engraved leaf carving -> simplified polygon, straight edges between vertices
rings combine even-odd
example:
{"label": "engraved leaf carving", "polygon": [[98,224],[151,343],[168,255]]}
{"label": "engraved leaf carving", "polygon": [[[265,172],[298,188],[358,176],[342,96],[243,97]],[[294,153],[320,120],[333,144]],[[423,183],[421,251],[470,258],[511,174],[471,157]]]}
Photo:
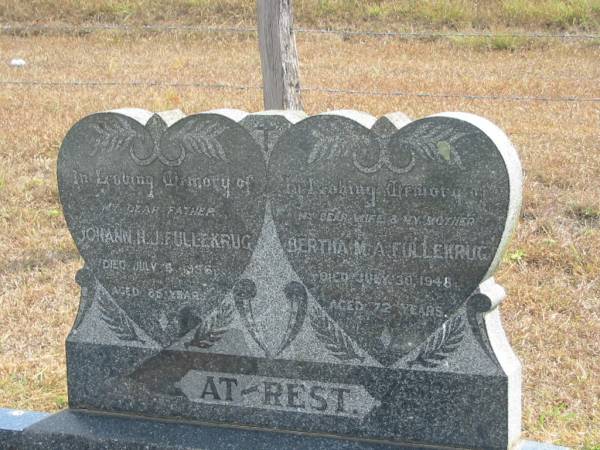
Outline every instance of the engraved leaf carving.
{"label": "engraved leaf carving", "polygon": [[409,362],[410,367],[417,364],[428,368],[432,368],[436,367],[453,352],[457,349],[464,337],[465,325],[464,321],[461,315],[459,315],[446,322],[438,329],[434,335],[429,338],[415,359]]}
{"label": "engraved leaf carving", "polygon": [[129,150],[133,144],[134,140],[137,136],[136,132],[124,118],[118,117],[110,117],[103,121],[92,125],[92,129],[96,132],[97,136],[93,141],[92,148],[90,152],[91,156],[95,156],[100,151],[112,153],[118,149],[125,147]]}
{"label": "engraved leaf carving", "polygon": [[243,279],[238,282],[233,291],[235,304],[242,320],[251,336],[268,358],[281,354],[293,341],[297,336],[304,323],[307,311],[307,302],[308,294],[303,284],[295,281],[288,283],[284,289],[289,308],[287,312],[287,319],[281,342],[273,353],[269,347],[258,327],[254,317],[254,313],[253,302],[256,297],[256,285],[251,279]]}
{"label": "engraved leaf carving", "polygon": [[306,318],[308,294],[303,284],[298,282],[293,281],[288,283],[284,291],[290,308],[288,314],[287,326],[281,343],[275,354],[279,354],[283,352],[297,336],[304,323],[305,317]]}
{"label": "engraved leaf carving", "polygon": [[361,362],[364,360],[357,352],[351,340],[327,315],[316,308],[313,308],[310,315],[312,327],[317,337],[335,357],[342,361],[347,361],[355,359]]}
{"label": "engraved leaf carving", "polygon": [[234,301],[241,318],[251,336],[254,340],[265,353],[266,356],[270,358],[271,354],[268,348],[260,337],[257,325],[254,318],[253,301],[256,297],[257,293],[256,285],[251,279],[242,279],[235,285],[233,292]]}
{"label": "engraved leaf carving", "polygon": [[102,320],[106,323],[110,330],[116,334],[120,340],[127,341],[142,341],[135,327],[133,322],[117,304],[101,289],[99,289],[96,298],[101,314]]}
{"label": "engraved leaf carving", "polygon": [[314,136],[315,140],[308,156],[308,164],[310,165],[320,161],[331,160],[342,157],[348,156],[349,152],[347,148],[344,148],[343,143],[338,140],[329,138],[317,130],[313,130],[312,135]]}
{"label": "engraved leaf carving", "polygon": [[423,158],[442,163],[446,163],[464,169],[464,166],[458,153],[454,148],[454,143],[469,133],[458,133],[454,130],[445,126],[430,124],[424,124],[421,128],[416,130],[405,142],[409,143],[417,153]]}
{"label": "engraved leaf carving", "polygon": [[319,159],[319,155],[322,150],[319,146],[315,145],[311,150],[308,157],[308,164],[312,164],[318,160]]}
{"label": "engraved leaf carving", "polygon": [[186,152],[193,151],[205,156],[227,162],[229,162],[223,147],[217,138],[225,131],[225,128],[215,123],[201,124],[191,121],[182,129],[181,133],[180,144]]}
{"label": "engraved leaf carving", "polygon": [[186,346],[193,346],[205,349],[212,347],[215,343],[219,341],[227,331],[233,320],[233,305],[229,302],[224,302],[221,306],[211,313],[207,318],[202,321],[193,338]]}

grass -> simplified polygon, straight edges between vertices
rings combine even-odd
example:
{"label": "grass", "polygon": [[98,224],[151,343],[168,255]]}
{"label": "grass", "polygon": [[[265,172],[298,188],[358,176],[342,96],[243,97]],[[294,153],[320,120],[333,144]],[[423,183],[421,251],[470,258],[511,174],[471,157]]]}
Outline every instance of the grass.
{"label": "grass", "polygon": [[546,0],[541,0],[533,2],[526,0],[505,0],[502,5],[504,18],[509,25],[522,25],[530,23],[536,23],[540,25],[561,29],[569,29],[574,27],[578,27],[586,29],[595,28],[598,24],[598,18],[597,14],[600,10],[600,2],[592,0],[572,0],[568,1]]}
{"label": "grass", "polygon": [[[517,26],[525,29],[600,30],[600,0],[375,0],[295,0],[295,21],[302,26],[386,29],[433,28],[437,29],[472,28],[499,29]],[[104,22],[138,24],[164,22],[172,22],[194,24],[206,24],[253,25],[255,20],[255,0],[29,0],[3,0],[0,4],[0,17],[1,21],[32,22],[46,22],[50,21],[74,23],[93,22]]]}
{"label": "grass", "polygon": [[[598,143],[600,112],[598,103],[478,101],[461,98],[390,97],[309,92],[303,95],[307,112],[352,108],[378,115],[400,110],[415,118],[443,111],[467,111],[485,116],[504,128],[521,152],[526,176],[522,220],[497,276],[510,294],[502,308],[508,334],[524,366],[524,437],[595,450],[600,449],[600,384],[597,377],[600,372],[600,164]],[[131,105],[156,111],[178,107],[189,114],[222,106],[257,111],[262,106],[261,90],[205,89],[188,87],[134,86],[4,86],[0,92],[0,254],[0,406],[53,411],[66,406],[64,341],[76,314],[79,291],[73,277],[82,264],[60,213],[55,176],[57,150],[67,130],[79,119],[89,113]],[[452,94],[598,97],[600,47],[549,42],[543,48],[524,44],[496,52],[440,40],[415,42],[365,38],[342,39],[338,36],[299,35],[302,85],[361,90],[447,93]],[[0,52],[7,58],[18,55],[29,63],[20,69],[0,63],[0,80],[139,80],[260,85],[260,68],[256,40],[251,36],[164,34],[134,36],[101,33],[84,36],[0,36]],[[163,20],[171,20],[176,8],[204,11],[216,10],[215,1],[166,2]],[[114,2],[110,13],[125,21],[139,20],[139,5],[149,5],[150,0],[136,0],[127,11]],[[388,20],[391,2],[370,2],[372,19]],[[82,20],[96,17],[100,2],[80,0]],[[322,2],[314,15],[338,14],[341,2]],[[232,20],[244,21],[248,2],[230,0],[227,4],[238,5]],[[15,2],[15,14],[26,14],[33,6]],[[42,15],[47,5],[44,0],[37,0],[37,12]],[[73,19],[74,12],[64,9],[60,20]],[[296,2],[300,11],[311,2]],[[156,8],[143,13],[155,18]],[[53,8],[53,21],[61,8]],[[1,13],[6,17],[6,0]]]}
{"label": "grass", "polygon": [[591,205],[586,205],[578,204],[573,207],[572,212],[573,216],[581,222],[585,223],[592,222],[600,222],[600,210]]}
{"label": "grass", "polygon": [[548,40],[537,38],[530,38],[518,36],[504,35],[500,34],[493,36],[454,36],[450,38],[450,42],[459,47],[467,47],[482,51],[509,51],[513,52],[519,49],[532,48],[532,47],[543,48],[548,45]]}

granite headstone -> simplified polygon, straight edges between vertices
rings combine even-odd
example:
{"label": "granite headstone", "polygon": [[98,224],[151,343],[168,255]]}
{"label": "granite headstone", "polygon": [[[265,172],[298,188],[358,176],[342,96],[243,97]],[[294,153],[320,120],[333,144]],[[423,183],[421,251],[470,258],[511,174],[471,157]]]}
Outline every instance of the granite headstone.
{"label": "granite headstone", "polygon": [[68,227],[86,264],[76,278],[81,287],[81,307],[67,343],[69,406],[74,409],[328,435],[389,445],[507,449],[520,435],[520,366],[504,336],[497,307],[505,292],[492,278],[516,223],[521,201],[521,169],[517,154],[504,133],[488,121],[470,114],[448,113],[410,122],[403,114],[391,114],[378,120],[364,113],[340,111],[310,117],[290,112],[250,114],[221,110],[181,118],[128,111],[95,114],[80,121],[67,133],[58,160],[59,191]]}

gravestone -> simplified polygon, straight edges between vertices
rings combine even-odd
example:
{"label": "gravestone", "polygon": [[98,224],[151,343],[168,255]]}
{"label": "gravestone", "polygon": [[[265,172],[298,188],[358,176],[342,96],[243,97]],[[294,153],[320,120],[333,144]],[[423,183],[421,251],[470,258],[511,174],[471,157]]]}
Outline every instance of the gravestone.
{"label": "gravestone", "polygon": [[[126,428],[140,431],[127,445],[147,445],[159,431],[158,449],[174,443],[167,436],[178,434],[187,448],[257,448],[263,443],[274,448],[412,448],[416,446],[507,449],[519,440],[521,417],[520,365],[504,336],[497,307],[506,294],[492,279],[517,221],[521,200],[521,168],[517,154],[504,133],[485,119],[465,113],[447,113],[413,121],[398,113],[376,119],[364,113],[340,111],[309,117],[297,112],[246,113],[224,109],[185,117],[134,110],[124,110],[87,116],[69,131],[61,148],[58,163],[59,192],[67,223],[85,265],[75,277],[81,288],[81,305],[67,344],[69,411],[30,431],[30,445],[42,443],[51,426],[71,430],[75,445],[89,439],[89,429],[113,429],[120,438],[103,435],[93,442],[118,444]],[[145,418],[179,420],[179,424],[158,421],[144,422]],[[205,425],[217,425],[232,441]],[[204,431],[192,431],[202,422]]]}

